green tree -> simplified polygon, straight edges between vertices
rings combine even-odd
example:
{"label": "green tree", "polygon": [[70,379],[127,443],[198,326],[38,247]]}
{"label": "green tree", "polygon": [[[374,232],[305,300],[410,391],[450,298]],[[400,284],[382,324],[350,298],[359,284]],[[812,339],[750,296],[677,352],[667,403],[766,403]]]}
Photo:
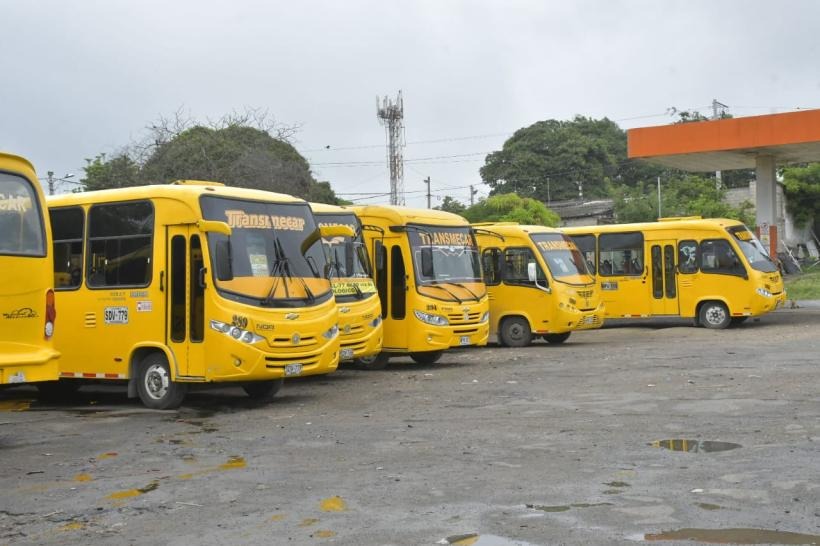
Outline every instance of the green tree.
{"label": "green tree", "polygon": [[121,153],[107,160],[105,154],[99,154],[92,159],[86,159],[85,174],[82,182],[86,190],[90,191],[103,189],[134,186],[142,184],[140,177],[140,169],[138,164],[130,158],[127,153]]}
{"label": "green tree", "polygon": [[441,205],[432,208],[436,210],[440,210],[456,214],[463,215],[463,214],[467,207],[459,201],[448,195],[443,198]]}
{"label": "green tree", "polygon": [[501,150],[489,154],[480,170],[481,177],[491,188],[491,195],[514,192],[524,197],[533,197],[542,201],[570,199],[578,197],[581,188],[585,197],[607,197],[612,185],[634,185],[640,180],[645,180],[663,173],[664,169],[645,162],[628,160],[626,156],[627,146],[626,133],[614,122],[606,118],[598,120],[577,115],[572,121],[546,120],[521,129],[505,142]]}
{"label": "green tree", "polygon": [[820,163],[814,163],[807,166],[786,168],[783,171],[783,178],[787,209],[793,217],[796,224],[800,227],[808,225],[814,229],[820,216]]}
{"label": "green tree", "polygon": [[[740,220],[750,226],[754,225],[753,204],[747,201],[738,207],[733,207],[725,201],[725,190],[716,188],[714,178],[691,175],[685,175],[662,181],[661,196],[661,212],[664,217],[689,216],[701,216],[707,218],[730,218]],[[640,183],[635,188],[621,187],[613,192],[615,215],[619,223],[655,221],[658,217],[657,187],[650,184]]]}
{"label": "green tree", "polygon": [[108,161],[102,154],[87,163],[83,182],[88,190],[144,184],[162,184],[181,179],[217,181],[233,186],[259,189],[298,196],[310,200],[335,204],[339,202],[328,182],[317,182],[312,176],[309,164],[286,139],[290,133],[277,131],[279,138],[272,135],[271,126],[251,127],[252,118],[232,115],[211,126],[198,125],[178,117],[173,121],[162,120],[151,127],[150,134],[143,144],[135,144]]}
{"label": "green tree", "polygon": [[466,208],[462,215],[471,222],[487,222],[510,221],[525,224],[533,224],[554,227],[559,224],[560,218],[540,201],[530,198],[524,198],[511,193],[494,195],[480,201],[473,206]]}

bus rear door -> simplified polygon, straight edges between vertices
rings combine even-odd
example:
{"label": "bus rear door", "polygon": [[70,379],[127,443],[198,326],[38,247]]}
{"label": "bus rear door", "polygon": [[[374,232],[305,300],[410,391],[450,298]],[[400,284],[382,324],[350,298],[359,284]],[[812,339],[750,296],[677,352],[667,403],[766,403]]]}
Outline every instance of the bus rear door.
{"label": "bus rear door", "polygon": [[176,373],[181,376],[202,378],[206,375],[204,345],[205,327],[205,296],[204,291],[207,278],[204,267],[201,236],[191,226],[172,226],[168,228],[167,319],[167,343],[173,352],[177,368]]}
{"label": "bus rear door", "polygon": [[676,246],[674,240],[662,241],[650,241],[649,275],[651,280],[651,315],[677,315],[679,310],[678,303],[677,277],[675,263]]}

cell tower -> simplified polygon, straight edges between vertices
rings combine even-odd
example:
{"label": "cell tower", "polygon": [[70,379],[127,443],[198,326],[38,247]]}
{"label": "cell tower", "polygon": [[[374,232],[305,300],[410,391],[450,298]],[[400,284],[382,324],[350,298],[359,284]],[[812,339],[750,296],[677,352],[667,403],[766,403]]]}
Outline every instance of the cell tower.
{"label": "cell tower", "polygon": [[387,96],[380,100],[377,96],[377,116],[381,124],[386,128],[388,161],[390,172],[390,205],[405,205],[404,188],[403,157],[404,137],[403,114],[403,102],[401,90],[399,90],[396,101],[392,102]]}

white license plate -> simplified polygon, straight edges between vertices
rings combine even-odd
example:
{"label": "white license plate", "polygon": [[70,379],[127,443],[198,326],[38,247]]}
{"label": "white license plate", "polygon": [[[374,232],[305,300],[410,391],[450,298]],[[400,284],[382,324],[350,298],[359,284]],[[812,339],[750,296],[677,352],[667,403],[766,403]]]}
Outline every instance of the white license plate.
{"label": "white license plate", "polygon": [[354,357],[354,350],[350,348],[345,348],[340,350],[340,359],[342,360],[346,360],[353,359]]}
{"label": "white license plate", "polygon": [[301,374],[302,370],[302,363],[297,363],[295,364],[289,364],[285,366],[285,376],[295,376]]}
{"label": "white license plate", "polygon": [[584,324],[593,324],[594,322],[594,316],[585,316],[583,320]]}
{"label": "white license plate", "polygon": [[460,339],[460,345],[470,345],[470,336],[461,336]]}

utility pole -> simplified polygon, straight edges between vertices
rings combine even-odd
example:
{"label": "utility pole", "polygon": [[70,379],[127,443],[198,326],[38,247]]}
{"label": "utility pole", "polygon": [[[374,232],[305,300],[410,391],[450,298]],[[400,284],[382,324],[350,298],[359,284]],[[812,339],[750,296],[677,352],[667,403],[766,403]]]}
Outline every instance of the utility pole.
{"label": "utility pole", "polygon": [[661,193],[661,180],[659,175],[657,178],[658,206],[658,218],[660,219],[662,217],[661,206],[662,208]]}
{"label": "utility pole", "polygon": [[[712,119],[715,120],[721,118],[725,116],[729,107],[726,105],[721,103],[714,98],[712,102],[713,115]],[[716,189],[719,194],[722,184],[722,172],[719,170],[715,172],[716,180]]]}
{"label": "utility pole", "polygon": [[53,171],[49,171],[47,172],[47,176],[49,195],[54,195],[54,173]]}
{"label": "utility pole", "polygon": [[403,118],[403,102],[401,90],[399,91],[395,103],[385,96],[381,103],[377,96],[377,117],[381,123],[385,127],[388,151],[388,162],[390,173],[390,205],[405,205],[403,162],[404,133]]}
{"label": "utility pole", "polygon": [[469,185],[470,191],[470,206],[472,207],[474,204],[474,198],[475,196],[478,192],[478,190],[474,189],[473,185]]}
{"label": "utility pole", "polygon": [[431,185],[430,187],[431,181],[429,175],[427,178],[423,180],[427,187],[427,191],[426,195],[427,199],[427,208],[430,209],[431,207]]}

